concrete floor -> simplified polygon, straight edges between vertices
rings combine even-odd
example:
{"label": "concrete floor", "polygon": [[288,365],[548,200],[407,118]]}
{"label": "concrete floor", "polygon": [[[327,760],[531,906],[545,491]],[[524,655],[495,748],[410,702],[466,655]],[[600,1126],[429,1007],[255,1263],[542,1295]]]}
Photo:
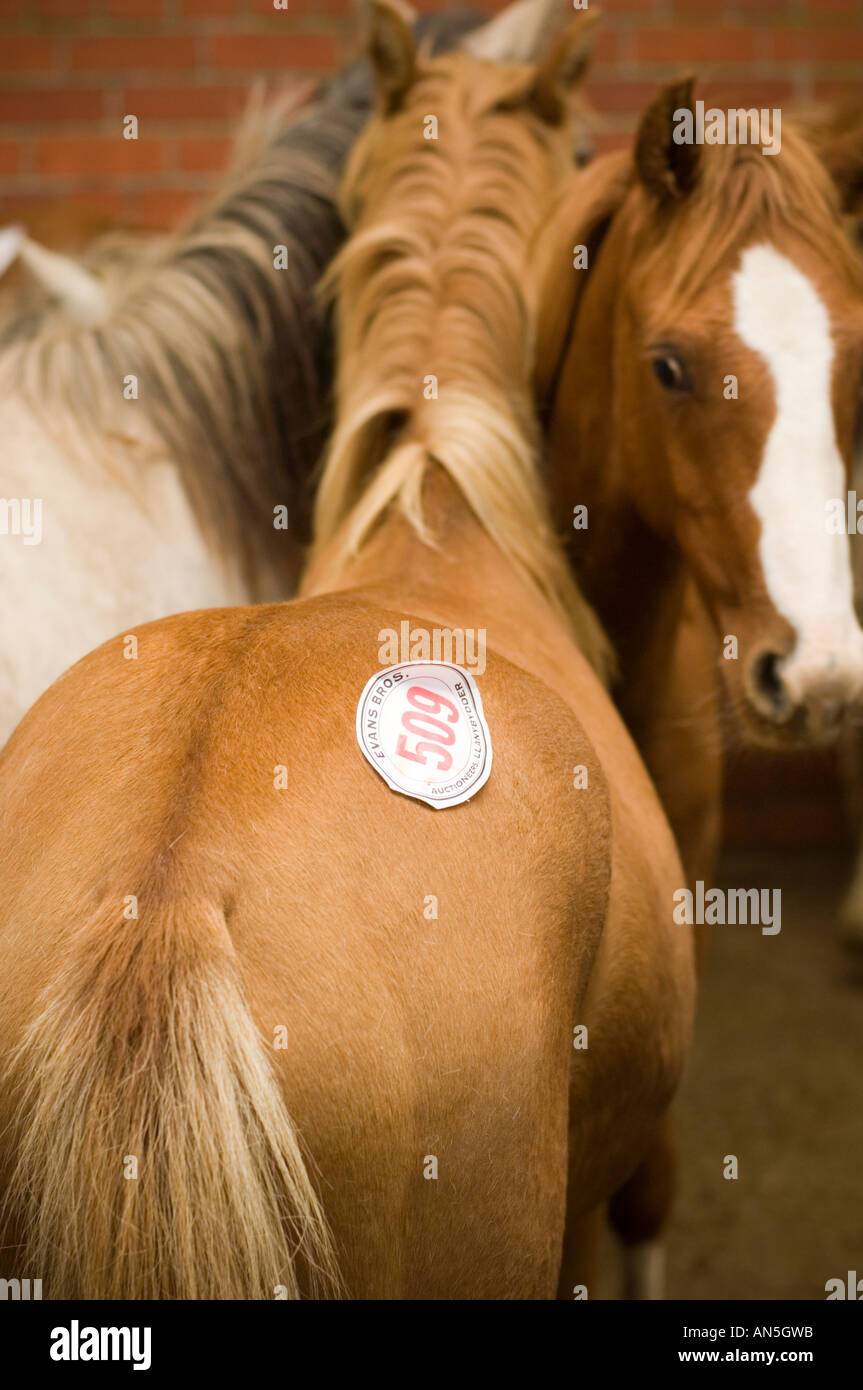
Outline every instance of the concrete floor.
{"label": "concrete floor", "polygon": [[[710,927],[710,949],[701,988],[695,1044],[677,1107],[677,1130],[680,1147],[680,1195],[669,1239],[668,1297],[683,1299],[825,1299],[825,1282],[855,1269],[863,1279],[863,961],[850,958],[840,944],[835,914],[849,868],[848,857],[823,853],[735,853],[724,860],[717,886],[782,888],[782,932],[764,937],[757,926]],[[738,1156],[738,1180],[723,1178],[724,1158]]]}

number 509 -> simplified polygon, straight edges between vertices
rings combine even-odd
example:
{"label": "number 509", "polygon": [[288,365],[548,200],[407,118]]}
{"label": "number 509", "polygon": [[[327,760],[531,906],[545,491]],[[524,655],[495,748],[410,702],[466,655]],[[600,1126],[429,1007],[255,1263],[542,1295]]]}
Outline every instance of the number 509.
{"label": "number 509", "polygon": [[[428,766],[428,758],[434,754],[437,758],[437,771],[445,772],[452,766],[453,758],[448,749],[455,741],[455,729],[451,726],[458,723],[459,710],[448,698],[438,695],[419,685],[415,685],[408,689],[407,699],[412,708],[405,711],[402,716],[402,732],[397,739],[396,752],[403,757],[424,766]],[[407,739],[410,734],[421,739],[411,751],[407,745]],[[437,716],[444,715],[446,722]]]}

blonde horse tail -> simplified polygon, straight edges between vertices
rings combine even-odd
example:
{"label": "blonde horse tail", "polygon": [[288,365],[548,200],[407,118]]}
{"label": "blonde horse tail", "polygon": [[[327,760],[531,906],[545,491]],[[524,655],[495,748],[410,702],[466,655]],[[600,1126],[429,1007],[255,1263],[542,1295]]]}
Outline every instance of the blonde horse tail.
{"label": "blonde horse tail", "polygon": [[47,1298],[232,1299],[339,1295],[333,1244],[289,1115],[240,988],[236,957],[223,913],[211,901],[172,902],[129,921],[103,907],[72,937],[67,957],[13,1056],[10,1081],[17,1100],[11,1131],[16,1153],[5,1202],[5,1227],[15,1231],[22,1265],[41,1281]]}

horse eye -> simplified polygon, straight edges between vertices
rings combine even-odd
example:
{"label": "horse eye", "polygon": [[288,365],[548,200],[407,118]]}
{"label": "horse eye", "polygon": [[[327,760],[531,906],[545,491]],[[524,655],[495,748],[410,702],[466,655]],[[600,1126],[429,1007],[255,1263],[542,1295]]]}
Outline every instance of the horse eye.
{"label": "horse eye", "polygon": [[669,353],[653,359],[653,369],[656,376],[663,388],[669,391],[687,391],[691,389],[691,383],[687,372],[683,364],[678,357]]}

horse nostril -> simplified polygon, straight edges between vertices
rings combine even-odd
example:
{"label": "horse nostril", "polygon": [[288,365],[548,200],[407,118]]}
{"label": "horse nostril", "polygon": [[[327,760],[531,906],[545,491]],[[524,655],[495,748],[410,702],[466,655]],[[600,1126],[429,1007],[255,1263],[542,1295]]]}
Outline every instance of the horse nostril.
{"label": "horse nostril", "polygon": [[753,664],[753,680],[757,692],[770,707],[773,713],[779,715],[787,712],[789,700],[780,672],[781,653],[766,651],[758,656]]}

